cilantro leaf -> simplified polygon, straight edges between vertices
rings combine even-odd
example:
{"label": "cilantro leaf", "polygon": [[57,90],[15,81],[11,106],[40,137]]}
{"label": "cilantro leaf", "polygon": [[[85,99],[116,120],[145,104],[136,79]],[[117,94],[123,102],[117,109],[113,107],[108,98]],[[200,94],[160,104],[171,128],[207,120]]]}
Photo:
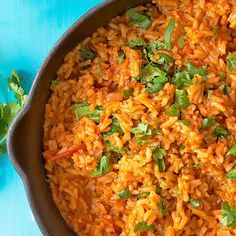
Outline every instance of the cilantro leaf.
{"label": "cilantro leaf", "polygon": [[207,74],[206,70],[201,67],[197,68],[192,62],[187,62],[186,64],[188,71],[189,74],[192,79],[195,75],[198,75],[202,77],[204,79],[202,80],[207,80],[206,74]]}
{"label": "cilantro leaf", "polygon": [[124,98],[127,99],[132,96],[133,96],[134,89],[132,88],[128,88],[130,89],[124,89],[122,92]]}
{"label": "cilantro leaf", "polygon": [[219,138],[219,137],[222,138],[226,138],[228,135],[228,131],[226,130],[222,127],[217,127],[213,133],[215,135]]}
{"label": "cilantro leaf", "polygon": [[135,136],[135,138],[139,146],[143,146],[146,143],[150,141],[151,141],[152,130],[150,128],[149,130],[148,124],[141,122],[140,122],[137,127],[131,129],[131,131]]}
{"label": "cilantro leaf", "polygon": [[125,149],[119,149],[119,148],[112,145],[111,144],[109,141],[105,141],[107,142],[104,142],[107,152],[111,152],[120,153],[120,154],[125,152]]}
{"label": "cilantro leaf", "polygon": [[235,157],[236,157],[236,143],[235,143],[232,148],[228,151],[226,155],[229,156],[227,155],[231,155]]}
{"label": "cilantro leaf", "polygon": [[161,200],[158,204],[158,209],[161,216],[163,216],[167,215],[168,212],[166,208],[165,204],[163,200]]}
{"label": "cilantro leaf", "polygon": [[95,53],[88,49],[84,47],[83,47],[80,49],[82,57],[87,60],[90,60],[88,59],[92,60],[96,57]]}
{"label": "cilantro leaf", "polygon": [[178,38],[179,44],[180,44],[180,48],[183,49],[185,45],[185,43],[184,39],[182,35],[181,34]]}
{"label": "cilantro leaf", "polygon": [[177,104],[173,104],[164,112],[168,115],[174,117],[175,116],[180,117],[180,110],[178,105]]}
{"label": "cilantro leaf", "polygon": [[119,64],[121,64],[123,62],[125,54],[123,51],[120,51],[118,54],[118,58],[117,59]]}
{"label": "cilantro leaf", "polygon": [[203,164],[202,162],[198,162],[193,164],[192,165],[193,168],[201,167]]}
{"label": "cilantro leaf", "polygon": [[199,208],[200,206],[200,205],[199,201],[196,200],[192,198],[190,198],[189,201],[191,205],[195,208]]}
{"label": "cilantro leaf", "polygon": [[226,178],[232,179],[232,180],[236,181],[236,169],[232,169],[226,174]]}
{"label": "cilantro leaf", "polygon": [[129,190],[125,190],[125,189],[121,191],[118,193],[118,196],[122,199],[126,199],[131,196],[131,192]]}
{"label": "cilantro leaf", "polygon": [[137,27],[142,28],[146,30],[152,25],[152,21],[150,13],[145,14],[143,13],[139,13],[133,9],[129,9],[126,13],[130,18],[130,23]]}
{"label": "cilantro leaf", "polygon": [[182,90],[176,89],[175,94],[175,103],[180,109],[184,109],[188,107],[190,103],[188,98],[187,93],[185,90]]}
{"label": "cilantro leaf", "polygon": [[172,79],[172,84],[173,82],[176,86],[178,88],[183,86],[184,87],[190,87],[188,86],[192,85],[192,81],[188,72],[187,71],[183,71],[181,72],[177,72]]}
{"label": "cilantro leaf", "polygon": [[79,120],[81,118],[86,116],[87,117],[94,121],[94,122],[99,123],[100,121],[100,115],[101,115],[103,111],[102,107],[97,107],[92,111],[90,111],[90,108],[88,103],[77,103],[72,106],[72,108],[75,113],[77,120]]}
{"label": "cilantro leaf", "polygon": [[230,87],[226,84],[224,84],[224,90],[223,88],[224,93],[228,96],[230,95]]}
{"label": "cilantro leaf", "polygon": [[134,233],[140,232],[143,233],[147,231],[149,231],[153,233],[154,233],[155,229],[153,224],[152,224],[148,226],[146,222],[144,221],[137,223],[134,229]]}
{"label": "cilantro leaf", "polygon": [[162,193],[162,189],[159,185],[158,187],[157,185],[156,190],[155,192],[160,195]]}
{"label": "cilantro leaf", "polygon": [[222,81],[223,80],[226,78],[226,74],[224,72],[220,72],[219,75]]}
{"label": "cilantro leaf", "polygon": [[146,197],[150,195],[150,192],[143,192],[139,194],[139,197]]}
{"label": "cilantro leaf", "polygon": [[113,122],[112,123],[109,131],[105,133],[103,133],[103,136],[106,136],[104,137],[112,135],[114,133],[123,133],[123,132],[120,126],[120,122],[117,120],[119,119],[113,118]]}
{"label": "cilantro leaf", "polygon": [[146,48],[148,52],[153,53],[156,49],[158,50],[162,49],[166,49],[166,47],[165,43],[164,43],[160,41],[153,41],[149,43],[148,43]]}
{"label": "cilantro leaf", "polygon": [[8,79],[8,83],[9,89],[13,92],[14,92],[15,97],[21,107],[25,104],[27,97],[27,95],[25,95],[25,92],[23,88],[21,86],[20,88],[20,83],[21,83],[20,79],[16,71],[13,71],[11,75]]}
{"label": "cilantro leaf", "polygon": [[153,158],[156,164],[158,165],[160,172],[164,172],[166,168],[165,165],[164,156],[165,158],[166,153],[165,149],[161,148],[158,148],[154,150],[153,154]]}
{"label": "cilantro leaf", "polygon": [[109,154],[104,154],[101,158],[97,166],[97,170],[92,170],[90,173],[91,176],[94,177],[99,177],[108,172],[111,168],[110,159],[111,155]]}
{"label": "cilantro leaf", "polygon": [[128,44],[129,47],[136,50],[140,50],[144,49],[147,45],[145,41],[139,36],[138,36],[136,40],[132,41],[129,41]]}
{"label": "cilantro leaf", "polygon": [[8,134],[8,130],[14,118],[25,103],[27,99],[27,95],[26,95],[24,90],[21,86],[21,81],[16,71],[13,71],[9,78],[8,79],[8,84],[9,90],[13,92],[17,101],[18,102],[9,102],[5,104],[0,103],[0,154],[2,154],[6,152],[6,144],[5,142]]}
{"label": "cilantro leaf", "polygon": [[228,205],[230,204],[228,202],[224,202],[221,207],[222,208],[221,213],[220,224],[225,227],[236,228],[236,206],[232,205]]}
{"label": "cilantro leaf", "polygon": [[183,120],[179,122],[183,123],[182,124],[188,127],[190,126],[190,124],[188,120]]}
{"label": "cilantro leaf", "polygon": [[163,70],[168,71],[171,64],[172,66],[174,59],[168,55],[164,53],[158,53],[159,57],[158,61],[156,63],[162,66]]}
{"label": "cilantro leaf", "polygon": [[228,54],[226,58],[227,62],[227,66],[230,71],[235,70],[236,68],[236,56],[232,53],[228,53]]}
{"label": "cilantro leaf", "polygon": [[209,117],[205,118],[202,120],[202,128],[205,128],[203,129],[208,128],[213,126],[217,123],[216,122],[213,118]]}
{"label": "cilantro leaf", "polygon": [[152,133],[151,129],[148,128],[148,124],[141,122],[140,122],[136,128],[132,128],[131,131],[133,134],[140,134],[151,135]]}
{"label": "cilantro leaf", "polygon": [[173,33],[175,27],[175,23],[173,18],[172,17],[167,27],[164,37],[164,42],[166,46],[167,51],[168,50],[171,50],[172,49],[171,42],[171,37]]}
{"label": "cilantro leaf", "polygon": [[143,83],[144,81],[147,85],[146,92],[148,93],[152,93],[159,92],[164,86],[167,81],[168,83],[168,79],[165,72],[149,63],[141,70],[140,78]]}

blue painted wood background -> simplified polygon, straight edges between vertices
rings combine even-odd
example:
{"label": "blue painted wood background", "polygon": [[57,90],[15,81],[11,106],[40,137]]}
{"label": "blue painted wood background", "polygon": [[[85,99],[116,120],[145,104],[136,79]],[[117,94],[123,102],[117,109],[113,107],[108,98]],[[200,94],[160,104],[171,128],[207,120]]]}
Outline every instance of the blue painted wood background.
{"label": "blue painted wood background", "polygon": [[[82,15],[103,0],[0,0],[0,95],[0,101],[7,101],[12,99],[7,90],[5,81],[12,69],[15,69],[25,78],[23,85],[28,92],[34,77],[41,64],[49,51],[66,29]],[[41,234],[37,226],[31,213],[22,182],[20,178],[10,163],[7,156],[0,156],[0,235],[9,236],[37,236]]]}

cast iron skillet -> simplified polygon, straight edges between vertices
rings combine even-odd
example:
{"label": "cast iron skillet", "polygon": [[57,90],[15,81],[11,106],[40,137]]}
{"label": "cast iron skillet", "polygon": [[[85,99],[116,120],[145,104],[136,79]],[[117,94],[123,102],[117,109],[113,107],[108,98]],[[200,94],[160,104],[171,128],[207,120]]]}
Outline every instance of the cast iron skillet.
{"label": "cast iron skillet", "polygon": [[55,205],[53,201],[49,187],[46,181],[46,174],[44,168],[44,162],[42,156],[42,151],[43,129],[45,105],[50,95],[50,87],[51,83],[56,77],[56,73],[63,61],[64,56],[76,46],[82,40],[93,33],[99,27],[105,25],[114,17],[123,13],[129,8],[149,2],[148,0],[108,0],[93,9],[83,16],[75,23],[71,27],[62,37],[51,51],[37,74],[30,92],[29,98],[27,103],[23,109],[14,121],[10,129],[7,143],[9,156],[12,163],[23,180],[29,202],[34,216],[43,234],[51,236],[66,236],[74,234],[66,224]]}

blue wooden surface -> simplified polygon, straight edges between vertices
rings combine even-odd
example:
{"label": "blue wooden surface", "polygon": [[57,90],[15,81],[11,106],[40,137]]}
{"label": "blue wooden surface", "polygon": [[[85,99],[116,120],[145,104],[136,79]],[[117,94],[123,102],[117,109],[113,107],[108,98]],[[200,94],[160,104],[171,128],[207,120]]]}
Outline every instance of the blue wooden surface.
{"label": "blue wooden surface", "polygon": [[[45,58],[48,52],[63,33],[69,26],[88,10],[102,1],[100,0],[0,0],[0,75],[0,101],[13,99],[8,93],[5,85],[5,81],[12,69],[16,69],[25,79],[23,85],[28,92],[34,77],[41,64]],[[10,163],[7,156],[0,156],[0,235],[9,236],[37,236],[41,234],[37,226],[31,213],[22,182],[20,178]]]}

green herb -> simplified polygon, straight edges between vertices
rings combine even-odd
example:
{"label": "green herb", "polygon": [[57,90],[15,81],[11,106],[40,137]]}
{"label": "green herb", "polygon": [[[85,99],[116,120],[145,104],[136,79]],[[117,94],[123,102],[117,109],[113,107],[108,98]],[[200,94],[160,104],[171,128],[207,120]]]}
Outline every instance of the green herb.
{"label": "green herb", "polygon": [[157,67],[154,66],[150,63],[149,62],[141,71],[140,78],[143,83],[144,81],[147,85],[146,92],[148,93],[152,93],[159,92],[164,86],[167,81],[168,83],[168,79],[165,72],[164,72]]}
{"label": "green herb", "polygon": [[104,137],[112,135],[114,133],[121,133],[119,134],[123,133],[123,132],[120,126],[120,122],[117,120],[119,119],[113,118],[113,122],[112,123],[109,131],[105,133],[103,133],[103,135]]}
{"label": "green herb", "polygon": [[135,135],[135,138],[139,146],[142,146],[147,143],[151,141],[152,141],[151,136],[149,135]]}
{"label": "green herb", "polygon": [[167,109],[165,113],[170,116],[174,117],[175,116],[180,117],[180,110],[177,104],[174,104],[172,105]]}
{"label": "green herb", "polygon": [[25,91],[24,90],[21,86],[21,81],[16,71],[13,71],[9,78],[8,79],[8,84],[9,90],[13,92],[17,102],[9,102],[5,104],[4,104],[0,102],[0,154],[3,154],[7,151],[6,146],[6,140],[8,133],[9,128],[14,118],[25,103],[27,99],[27,95],[25,95]]}
{"label": "green herb", "polygon": [[219,137],[222,138],[226,138],[228,135],[228,131],[223,128],[224,127],[217,127],[214,132],[215,135],[219,138]]}
{"label": "green herb", "polygon": [[188,120],[183,120],[179,122],[183,123],[182,124],[188,127],[190,126],[190,124]]}
{"label": "green herb", "polygon": [[166,47],[165,43],[158,41],[153,41],[151,42],[146,45],[148,47],[146,48],[149,53],[153,53],[156,49],[158,50],[162,49],[166,49]]}
{"label": "green herb", "polygon": [[121,64],[123,62],[125,54],[123,51],[120,51],[118,54],[118,58],[117,59],[119,64]]}
{"label": "green herb", "polygon": [[123,190],[119,192],[118,195],[121,199],[126,199],[131,196],[131,192],[128,190]]}
{"label": "green herb", "polygon": [[111,144],[109,141],[107,141],[104,143],[106,148],[107,152],[111,152],[120,153],[121,154],[125,152],[125,150],[123,149],[119,149],[119,148],[112,145]]}
{"label": "green herb", "polygon": [[140,122],[136,128],[132,128],[131,131],[135,136],[135,138],[139,146],[143,146],[146,143],[150,141],[151,141],[152,130],[148,127],[148,124],[141,122]]}
{"label": "green herb", "polygon": [[207,91],[208,97],[208,99],[211,95],[213,91],[209,89]]}
{"label": "green herb", "polygon": [[176,89],[175,94],[175,104],[177,104],[177,105],[180,109],[184,109],[188,107],[190,103],[188,98],[187,93],[185,90],[182,90]]}
{"label": "green herb", "polygon": [[226,78],[226,74],[224,72],[220,72],[219,75],[222,80],[224,80]]}
{"label": "green herb", "polygon": [[149,227],[145,221],[143,221],[138,223],[137,223],[134,229],[134,233],[140,232],[143,233],[147,231],[154,233],[155,229],[153,224],[152,223]]}
{"label": "green herb", "polygon": [[226,155],[229,156],[227,155],[231,155],[235,157],[236,157],[236,143],[235,143],[232,148],[228,151]]}
{"label": "green herb", "polygon": [[162,65],[163,70],[168,71],[169,69],[170,65],[172,65],[174,60],[173,59],[173,58],[168,55],[164,53],[158,53],[159,57],[158,61],[156,63],[160,65]]}
{"label": "green herb", "polygon": [[157,185],[156,190],[155,192],[160,195],[162,193],[162,189],[159,185],[158,187]]}
{"label": "green herb", "polygon": [[95,53],[90,50],[86,48],[83,47],[80,49],[82,57],[87,60],[90,60],[88,59],[92,60],[96,57]]}
{"label": "green herb", "polygon": [[166,30],[164,37],[164,42],[166,46],[167,51],[168,50],[171,50],[172,49],[171,42],[171,37],[173,33],[175,27],[175,23],[173,18],[172,18],[169,23]]}
{"label": "green herb", "polygon": [[128,44],[129,47],[133,49],[140,50],[144,49],[147,45],[145,41],[139,36],[138,38],[137,36],[137,39],[133,41],[129,41]]}
{"label": "green herb", "polygon": [[236,181],[236,169],[232,169],[226,174],[226,178],[232,179],[232,180]]}
{"label": "green herb", "polygon": [[77,103],[72,106],[72,108],[76,115],[77,120],[78,120],[83,117],[85,117],[85,116],[89,118],[97,123],[101,122],[100,121],[100,115],[101,115],[103,111],[102,107],[97,107],[92,111],[91,111],[88,103]]}
{"label": "green herb", "polygon": [[189,74],[191,78],[192,78],[197,75],[201,76],[204,79],[202,80],[207,80],[206,74],[207,74],[206,70],[201,67],[197,68],[192,62],[187,62],[186,64],[188,71]]}
{"label": "green herb", "polygon": [[191,205],[195,208],[199,208],[200,206],[200,205],[199,201],[196,200],[192,198],[190,198],[189,201]]}
{"label": "green herb", "polygon": [[224,202],[221,207],[222,209],[221,213],[220,224],[225,227],[236,228],[236,206],[232,205],[231,204],[230,206],[228,202]]}
{"label": "green herb", "polygon": [[223,90],[226,95],[229,96],[230,92],[230,87],[226,84],[225,83],[224,88]]}
{"label": "green herb", "polygon": [[164,172],[166,168],[165,165],[164,156],[165,158],[166,153],[165,149],[161,148],[156,148],[158,149],[154,150],[153,154],[153,158],[156,164],[158,165],[160,172]]}
{"label": "green herb", "polygon": [[133,96],[134,90],[133,88],[128,88],[130,89],[124,89],[122,92],[124,98],[127,99],[132,96]]}
{"label": "green herb", "polygon": [[97,166],[97,170],[92,170],[90,173],[91,176],[94,177],[99,177],[106,173],[110,170],[111,167],[110,160],[111,155],[109,154],[104,154],[101,158]]}
{"label": "green herb", "polygon": [[175,84],[177,88],[182,87],[190,87],[188,86],[192,85],[192,81],[188,72],[184,71],[180,72],[177,72],[172,79],[172,83],[174,83]]}
{"label": "green herb", "polygon": [[126,13],[130,18],[130,23],[137,27],[142,28],[146,30],[151,26],[152,22],[152,21],[151,17],[149,13],[145,14],[142,14],[137,12],[133,9],[129,9]]}
{"label": "green herb", "polygon": [[199,167],[200,167],[204,164],[201,162],[196,162],[198,163],[194,163],[192,166],[192,167],[196,168]]}
{"label": "green herb", "polygon": [[158,135],[160,134],[160,133],[159,129],[155,129],[153,132]]}
{"label": "green herb", "polygon": [[150,192],[141,192],[143,193],[139,194],[139,197],[146,197],[150,195]]}
{"label": "green herb", "polygon": [[228,53],[228,54],[226,58],[227,62],[227,66],[230,71],[235,70],[236,68],[236,56],[232,53]]}
{"label": "green herb", "polygon": [[182,35],[181,34],[178,38],[179,44],[180,44],[180,48],[183,49],[185,45],[185,43],[184,39]]}
{"label": "green herb", "polygon": [[165,205],[163,200],[161,200],[158,204],[158,209],[161,216],[163,216],[167,215],[168,212]]}
{"label": "green herb", "polygon": [[59,81],[58,80],[54,80],[51,82],[51,86],[53,86],[53,87],[58,85],[59,83]]}
{"label": "green herb", "polygon": [[205,118],[202,120],[202,128],[205,128],[203,129],[208,128],[213,126],[217,123],[216,122],[213,118],[209,117]]}
{"label": "green herb", "polygon": [[133,134],[140,134],[151,135],[152,133],[151,129],[148,128],[148,124],[141,122],[140,122],[136,128],[132,128],[131,131]]}

